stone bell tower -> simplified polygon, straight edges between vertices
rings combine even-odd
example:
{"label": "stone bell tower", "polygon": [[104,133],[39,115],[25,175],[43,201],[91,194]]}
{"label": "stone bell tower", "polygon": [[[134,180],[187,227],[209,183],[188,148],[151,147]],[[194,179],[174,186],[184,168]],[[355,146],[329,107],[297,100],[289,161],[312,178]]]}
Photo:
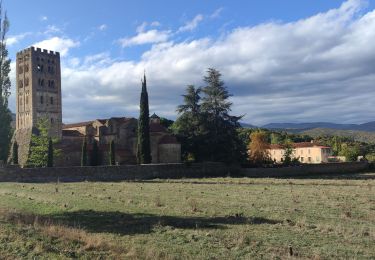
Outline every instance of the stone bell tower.
{"label": "stone bell tower", "polygon": [[17,53],[16,68],[16,131],[13,139],[19,146],[19,162],[22,166],[26,163],[29,151],[29,146],[32,132],[40,118],[47,118],[50,123],[50,130],[49,134],[51,137],[61,139],[62,135],[62,108],[60,54],[57,52],[42,50],[39,48],[31,47]]}

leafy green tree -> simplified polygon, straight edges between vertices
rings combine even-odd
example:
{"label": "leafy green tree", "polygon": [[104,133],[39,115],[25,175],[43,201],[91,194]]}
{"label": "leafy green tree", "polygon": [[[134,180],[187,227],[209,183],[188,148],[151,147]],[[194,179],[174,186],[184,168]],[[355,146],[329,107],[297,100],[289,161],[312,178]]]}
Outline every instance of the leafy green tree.
{"label": "leafy green tree", "polygon": [[287,141],[285,144],[284,149],[283,160],[283,164],[287,166],[292,164],[293,158],[293,149],[292,145],[290,141]]}
{"label": "leafy green tree", "polygon": [[345,156],[347,162],[352,162],[357,161],[358,156],[362,155],[361,154],[361,149],[359,145],[357,144],[352,145],[345,143],[341,145],[341,150],[339,154],[341,156]]}
{"label": "leafy green tree", "polygon": [[8,57],[8,52],[6,44],[6,36],[9,29],[9,21],[6,12],[3,12],[2,3],[0,1],[0,160],[5,162],[7,159],[9,151],[12,132],[11,124],[12,120],[11,113],[8,107],[8,99],[10,95],[10,91],[11,83],[9,76],[10,70],[10,63],[11,61]]}
{"label": "leafy green tree", "polygon": [[229,100],[230,95],[221,78],[221,73],[217,70],[213,68],[209,68],[204,79],[206,86],[202,88],[203,95],[201,106],[202,115],[205,119],[204,121],[208,134],[205,139],[205,152],[206,160],[226,162],[230,162],[242,160],[247,157],[247,152],[243,150],[243,146],[238,135],[237,130],[240,126],[239,121],[243,116],[231,116],[230,113],[232,104]]}
{"label": "leafy green tree", "polygon": [[180,115],[171,127],[173,131],[177,136],[182,145],[182,151],[184,159],[187,160],[200,161],[202,156],[201,155],[202,150],[201,147],[204,141],[204,137],[206,133],[204,128],[202,114],[201,116],[200,104],[199,104],[201,97],[200,98],[201,89],[196,87],[192,85],[188,85],[186,89],[186,94],[182,95],[183,97],[184,103],[178,106],[177,111]]}
{"label": "leafy green tree", "polygon": [[163,117],[160,117],[160,124],[166,128],[168,129],[173,125],[174,121]]}
{"label": "leafy green tree", "polygon": [[[50,122],[48,118],[42,118],[38,120],[36,128],[33,129],[33,133],[31,139],[29,157],[28,156],[27,166],[32,167],[45,167],[49,166],[50,161],[49,160],[53,158],[57,158],[60,154],[62,152],[58,149],[53,148],[53,145],[50,146],[50,142],[55,145],[58,141],[57,139],[51,139],[49,136]],[[54,160],[52,159],[52,164]]]}
{"label": "leafy green tree", "polygon": [[[230,95],[221,78],[220,72],[214,68],[209,68],[204,79],[206,86],[202,88],[196,88],[192,85],[188,85],[184,99],[184,103],[176,108],[179,114],[178,118],[172,127],[173,131],[177,134],[182,144],[185,157],[193,158],[197,161],[211,161],[230,162],[247,160],[246,144],[241,140],[239,131],[240,127],[239,121],[242,117],[232,116],[229,114],[232,103],[228,100]],[[201,99],[201,93],[204,93]]]}
{"label": "leafy green tree", "polygon": [[13,148],[12,161],[13,165],[18,165],[18,143],[15,141],[13,144]]}
{"label": "leafy green tree", "polygon": [[87,140],[86,137],[83,141],[82,145],[81,158],[81,166],[86,166],[88,165],[87,156]]}
{"label": "leafy green tree", "polygon": [[98,143],[94,138],[93,142],[91,154],[90,159],[90,165],[93,166],[98,166],[100,164],[99,159],[99,150]]}
{"label": "leafy green tree", "polygon": [[152,162],[151,153],[150,143],[149,110],[149,105],[147,89],[146,77],[144,74],[144,79],[142,82],[142,90],[140,100],[140,114],[138,122],[138,131],[137,154],[137,159],[139,164],[148,164]]}
{"label": "leafy green tree", "polygon": [[271,144],[280,144],[282,139],[281,140],[281,135],[279,133],[273,132],[273,134],[272,132],[270,136],[271,142]]}
{"label": "leafy green tree", "polygon": [[115,158],[116,158],[115,143],[113,139],[110,144],[110,153],[109,158],[110,164],[111,166],[116,165]]}
{"label": "leafy green tree", "polygon": [[51,138],[49,138],[48,145],[48,158],[47,167],[53,167],[54,165],[54,159],[53,154],[54,156],[53,149],[53,143]]}

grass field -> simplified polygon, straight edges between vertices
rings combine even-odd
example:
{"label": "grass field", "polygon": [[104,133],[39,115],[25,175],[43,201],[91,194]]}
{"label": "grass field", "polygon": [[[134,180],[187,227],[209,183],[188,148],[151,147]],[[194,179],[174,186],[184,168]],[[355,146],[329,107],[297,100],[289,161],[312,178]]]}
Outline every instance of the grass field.
{"label": "grass field", "polygon": [[231,178],[168,180],[158,180],[143,182],[94,183],[51,183],[47,184],[25,183],[0,183],[0,258],[9,259],[27,258],[48,259],[55,258],[112,259],[294,259],[330,259],[334,258],[355,259],[375,259],[375,174],[351,175],[346,179],[261,179]]}

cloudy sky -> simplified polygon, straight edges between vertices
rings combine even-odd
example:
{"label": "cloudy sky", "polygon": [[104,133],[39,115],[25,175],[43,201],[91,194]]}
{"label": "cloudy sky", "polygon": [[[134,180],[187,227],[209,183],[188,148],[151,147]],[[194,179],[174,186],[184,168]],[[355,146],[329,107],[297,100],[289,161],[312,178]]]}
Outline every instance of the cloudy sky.
{"label": "cloudy sky", "polygon": [[[11,25],[8,35],[8,46],[12,60],[17,52],[32,45],[61,52],[62,62],[63,121],[67,123],[114,116],[138,116],[140,80],[145,69],[147,74],[150,103],[150,111],[172,119],[176,118],[176,106],[182,102],[181,96],[188,84],[203,85],[202,78],[209,66],[221,71],[227,87],[232,94],[233,115],[245,115],[243,121],[258,125],[274,122],[304,122],[323,121],[343,123],[361,123],[375,120],[375,5],[373,1],[359,0],[340,1],[336,0],[273,0],[251,1],[246,0],[186,1],[164,0],[155,1],[77,0],[54,1],[46,0],[5,0],[3,4],[7,10]],[[11,98],[11,109],[14,110],[14,94]]]}

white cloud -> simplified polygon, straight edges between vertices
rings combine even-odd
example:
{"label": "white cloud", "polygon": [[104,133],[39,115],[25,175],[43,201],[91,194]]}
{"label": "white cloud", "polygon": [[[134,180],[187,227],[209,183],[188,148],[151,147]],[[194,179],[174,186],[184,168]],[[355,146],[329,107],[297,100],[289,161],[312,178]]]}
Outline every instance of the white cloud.
{"label": "white cloud", "polygon": [[129,41],[125,44],[154,43],[150,49],[144,53],[139,61],[117,61],[110,58],[108,54],[102,53],[88,57],[71,65],[66,62],[62,65],[63,107],[64,122],[71,122],[113,116],[138,116],[138,109],[140,89],[140,78],[146,68],[151,111],[163,116],[174,118],[176,106],[182,102],[181,96],[187,84],[203,85],[202,77],[208,67],[215,67],[222,72],[224,80],[233,96],[233,115],[246,114],[244,121],[256,124],[287,121],[326,121],[355,123],[374,120],[375,108],[373,104],[375,75],[375,45],[370,43],[375,42],[375,10],[365,13],[361,8],[363,1],[348,0],[339,8],[291,23],[268,23],[250,27],[240,27],[218,40],[207,38],[178,42],[167,41],[168,37],[160,41],[152,41],[146,38]]}
{"label": "white cloud", "polygon": [[105,24],[101,24],[103,25],[98,26],[98,30],[103,31],[105,31],[106,30],[108,26]]}
{"label": "white cloud", "polygon": [[43,22],[48,20],[48,17],[46,16],[41,16],[40,18],[40,22],[41,20]]}
{"label": "white cloud", "polygon": [[62,29],[55,25],[49,25],[46,27],[46,31],[45,29],[44,34],[49,35],[53,34],[62,33]]}
{"label": "white cloud", "polygon": [[137,33],[141,33],[144,32],[148,24],[147,22],[145,22],[141,23],[138,27],[137,25],[136,31]]}
{"label": "white cloud", "polygon": [[211,20],[212,19],[214,19],[220,17],[221,14],[224,9],[225,8],[221,7],[217,9],[210,15]]}
{"label": "white cloud", "polygon": [[161,31],[154,29],[153,30],[143,31],[139,31],[137,35],[133,37],[129,38],[123,38],[119,40],[120,44],[124,47],[154,43],[158,43],[167,41],[170,36],[171,31]]}
{"label": "white cloud", "polygon": [[68,38],[53,37],[46,40],[44,40],[40,42],[34,43],[33,46],[49,50],[61,52],[60,53],[61,56],[66,56],[71,48],[77,47],[81,44],[78,42]]}
{"label": "white cloud", "polygon": [[160,25],[162,24],[158,21],[153,21],[150,25],[154,27],[162,26]]}
{"label": "white cloud", "polygon": [[16,44],[23,40],[23,39],[31,34],[32,33],[21,33],[23,34],[13,35],[9,35],[11,36],[7,37],[6,42],[8,46],[11,46]]}
{"label": "white cloud", "polygon": [[179,32],[191,31],[195,29],[198,25],[204,18],[202,14],[198,14],[190,21],[189,21],[183,26],[178,29],[178,33]]}

